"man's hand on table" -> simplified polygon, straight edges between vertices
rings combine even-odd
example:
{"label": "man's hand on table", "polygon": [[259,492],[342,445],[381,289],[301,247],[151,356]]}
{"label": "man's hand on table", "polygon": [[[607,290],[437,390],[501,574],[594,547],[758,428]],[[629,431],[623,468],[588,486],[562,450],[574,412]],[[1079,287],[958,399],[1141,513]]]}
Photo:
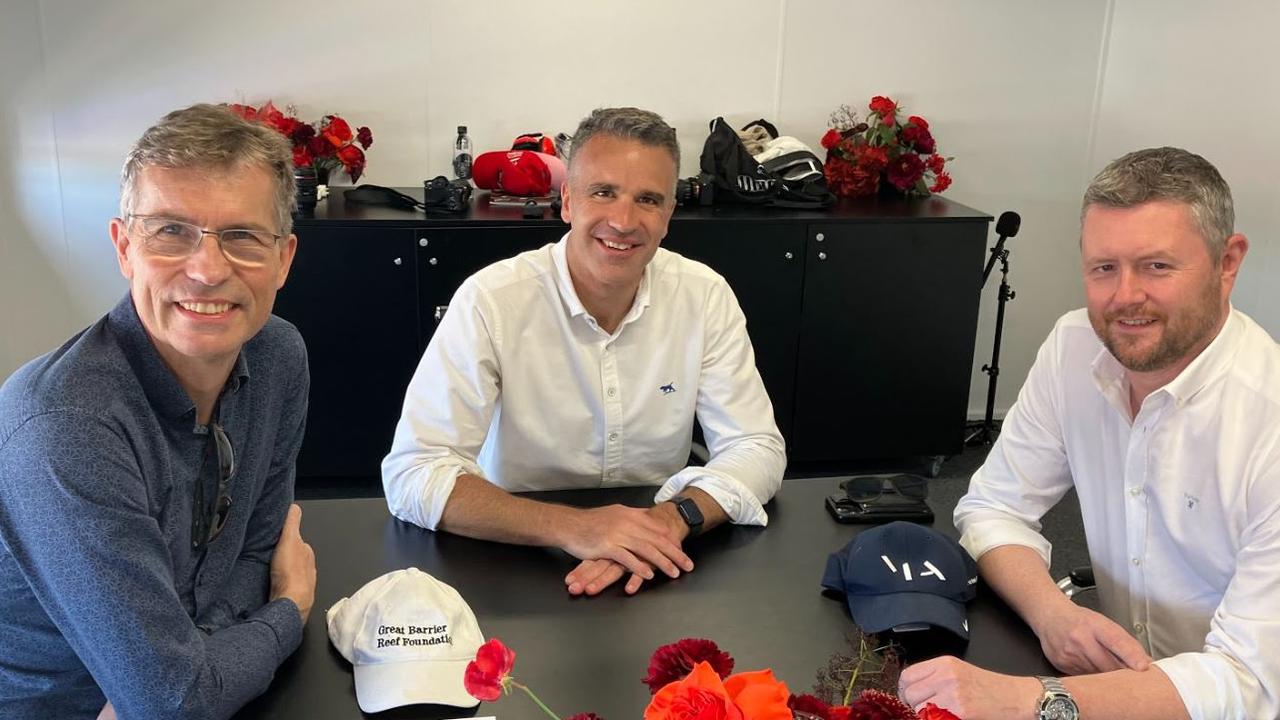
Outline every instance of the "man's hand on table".
{"label": "man's hand on table", "polygon": [[1105,616],[1066,600],[1065,604],[1040,617],[1033,618],[1030,623],[1039,638],[1045,656],[1058,670],[1071,675],[1092,674],[1124,669],[1144,671],[1150,666],[1151,660],[1140,643],[1119,625]]}
{"label": "man's hand on table", "polygon": [[286,597],[292,600],[298,607],[303,625],[307,623],[314,600],[316,581],[315,555],[310,545],[303,540],[300,533],[301,509],[297,504],[292,504],[289,509],[279,540],[272,557],[270,568],[270,600]]}
{"label": "man's hand on table", "polygon": [[579,511],[573,527],[567,529],[568,537],[562,546],[565,551],[584,561],[565,577],[565,582],[571,594],[596,594],[630,572],[632,576],[627,585],[628,592],[633,593],[638,590],[642,582],[654,578],[656,569],[673,578],[693,569],[692,560],[681,550],[681,542],[688,533],[688,528],[674,511],[670,503],[662,503],[647,510],[616,505]]}
{"label": "man's hand on table", "polygon": [[927,703],[932,703],[966,720],[1034,720],[1038,701],[1044,692],[1040,682],[1033,677],[1017,677],[987,671],[948,655],[909,666],[902,671],[899,682],[899,696],[907,704],[917,711]]}

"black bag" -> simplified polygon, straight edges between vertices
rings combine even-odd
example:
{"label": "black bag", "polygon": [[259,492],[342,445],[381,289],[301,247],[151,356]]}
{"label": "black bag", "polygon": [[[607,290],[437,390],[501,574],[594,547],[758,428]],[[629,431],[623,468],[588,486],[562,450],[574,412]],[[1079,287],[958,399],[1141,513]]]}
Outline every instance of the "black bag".
{"label": "black bag", "polygon": [[[773,158],[762,165],[750,153],[737,134],[721,116],[710,123],[710,133],[704,145],[700,161],[702,176],[711,178],[715,188],[715,200],[798,209],[813,209],[829,207],[836,199],[828,188],[822,170],[822,161],[810,151],[802,149]],[[761,126],[773,137],[777,137],[776,128],[762,120],[749,124]]]}

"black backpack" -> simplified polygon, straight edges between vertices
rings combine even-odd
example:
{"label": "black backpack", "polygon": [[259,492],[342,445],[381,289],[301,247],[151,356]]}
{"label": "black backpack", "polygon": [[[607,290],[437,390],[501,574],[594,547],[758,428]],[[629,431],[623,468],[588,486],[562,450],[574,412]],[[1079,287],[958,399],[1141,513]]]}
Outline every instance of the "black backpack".
{"label": "black backpack", "polygon": [[[710,133],[704,145],[700,161],[702,174],[713,180],[715,202],[732,202],[801,209],[827,208],[835,202],[835,196],[829,191],[822,169],[822,161],[809,150],[797,150],[774,158],[763,164],[757,162],[736,133],[720,116],[710,123]],[[762,120],[748,124],[763,127],[774,139],[778,136],[775,127]]]}

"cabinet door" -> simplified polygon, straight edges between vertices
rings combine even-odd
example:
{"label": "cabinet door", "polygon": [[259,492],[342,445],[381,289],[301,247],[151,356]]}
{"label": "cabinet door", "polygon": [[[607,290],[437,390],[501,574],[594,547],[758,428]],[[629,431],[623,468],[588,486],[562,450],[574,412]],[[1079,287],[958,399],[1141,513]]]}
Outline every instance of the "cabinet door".
{"label": "cabinet door", "polygon": [[803,269],[804,226],[797,223],[754,221],[681,222],[674,220],[663,246],[686,257],[705,263],[726,278],[743,309],[761,377],[772,401],[778,427],[791,448],[796,360]]}
{"label": "cabinet door", "polygon": [[311,377],[310,405],[306,435],[298,463],[299,477],[379,477],[379,463],[390,447],[406,389],[419,355],[413,230],[325,226],[298,229],[298,251],[288,279],[277,298],[274,312],[297,326],[307,344]]}
{"label": "cabinet door", "polygon": [[974,348],[986,222],[905,222],[809,226],[796,396],[795,460],[837,460],[956,454],[962,449]]}
{"label": "cabinet door", "polygon": [[558,241],[568,228],[564,224],[531,226],[475,226],[463,228],[429,228],[416,231],[415,237],[418,248],[419,297],[421,322],[420,347],[424,350],[456,290],[467,277],[494,262]]}

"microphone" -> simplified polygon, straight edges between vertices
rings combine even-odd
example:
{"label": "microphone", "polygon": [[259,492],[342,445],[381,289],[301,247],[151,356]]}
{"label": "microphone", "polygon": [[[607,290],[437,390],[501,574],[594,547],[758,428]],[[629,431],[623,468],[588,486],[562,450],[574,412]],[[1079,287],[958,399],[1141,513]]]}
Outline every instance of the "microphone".
{"label": "microphone", "polygon": [[1004,250],[1004,245],[1007,238],[1016,236],[1020,228],[1021,219],[1019,214],[1013,211],[1005,211],[998,218],[995,229],[998,236],[998,241],[991,251],[991,255],[983,271],[981,286],[984,286],[992,270],[997,259]]}

